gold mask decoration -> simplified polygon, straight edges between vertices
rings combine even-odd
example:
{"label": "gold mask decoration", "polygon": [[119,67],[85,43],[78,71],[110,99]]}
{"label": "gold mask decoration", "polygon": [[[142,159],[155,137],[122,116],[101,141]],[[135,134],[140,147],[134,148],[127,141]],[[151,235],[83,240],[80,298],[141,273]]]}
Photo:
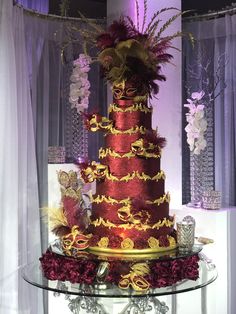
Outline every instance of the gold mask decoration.
{"label": "gold mask decoration", "polygon": [[101,116],[97,114],[93,114],[90,120],[87,121],[88,129],[93,132],[96,132],[98,130],[109,130],[113,126],[113,122],[106,117],[101,117]]}
{"label": "gold mask decoration", "polygon": [[114,99],[120,100],[123,99],[134,99],[137,95],[138,97],[138,91],[136,87],[131,83],[129,83],[123,80],[120,84],[114,85],[112,89]]}
{"label": "gold mask decoration", "polygon": [[91,235],[84,235],[79,231],[79,227],[77,226],[73,226],[72,230],[71,228],[71,233],[66,235],[62,237],[62,247],[65,253],[70,256],[72,255],[76,255],[76,252],[82,250],[86,249],[89,245],[89,240],[91,237]]}
{"label": "gold mask decoration", "polygon": [[122,221],[129,222],[135,224],[146,224],[148,221],[150,217],[150,215],[146,210],[142,210],[134,213],[131,213],[131,205],[128,204],[118,209],[118,216]]}
{"label": "gold mask decoration", "polygon": [[149,153],[158,153],[158,147],[152,143],[145,143],[143,139],[141,138],[131,144],[131,151],[136,155],[138,156],[149,157],[147,156],[151,154]]}
{"label": "gold mask decoration", "polygon": [[83,169],[81,169],[81,173],[82,177],[86,183],[90,183],[97,179],[103,179],[109,173],[108,166],[101,164],[98,163],[94,161],[92,163],[87,166],[87,168]]}
{"label": "gold mask decoration", "polygon": [[119,288],[123,289],[127,289],[131,286],[134,290],[139,291],[144,291],[149,289],[150,285],[149,282],[143,277],[150,273],[150,269],[147,263],[137,263],[137,264],[132,265],[129,274],[120,276],[122,277],[120,281],[119,282]]}

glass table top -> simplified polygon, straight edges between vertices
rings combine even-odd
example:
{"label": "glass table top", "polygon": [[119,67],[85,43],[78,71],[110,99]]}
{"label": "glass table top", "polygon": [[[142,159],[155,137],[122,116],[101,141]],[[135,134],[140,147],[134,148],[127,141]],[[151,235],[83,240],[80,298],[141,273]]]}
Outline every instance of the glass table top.
{"label": "glass table top", "polygon": [[[21,270],[24,280],[35,286],[43,289],[61,293],[80,296],[103,297],[109,298],[114,297],[123,298],[153,296],[158,296],[175,294],[189,291],[201,288],[213,282],[217,277],[217,271],[215,265],[206,259],[204,259],[199,261],[199,277],[196,281],[190,280],[183,280],[171,286],[160,288],[153,288],[146,291],[135,291],[132,289],[121,289],[114,284],[104,283],[94,283],[90,285],[86,284],[73,284],[67,281],[63,282],[58,280],[49,280],[44,277],[41,268],[40,262],[38,261],[24,266]],[[176,251],[177,258],[184,254]],[[173,253],[172,253],[170,258],[174,258]],[[199,250],[197,247],[195,250]]]}

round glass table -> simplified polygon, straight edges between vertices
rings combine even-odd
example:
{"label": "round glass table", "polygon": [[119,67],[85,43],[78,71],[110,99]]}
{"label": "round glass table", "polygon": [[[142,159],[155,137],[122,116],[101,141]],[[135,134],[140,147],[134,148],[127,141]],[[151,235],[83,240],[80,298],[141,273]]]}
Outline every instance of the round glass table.
{"label": "round glass table", "polygon": [[[199,263],[199,276],[197,280],[183,280],[173,285],[161,288],[153,288],[146,291],[136,291],[130,288],[128,289],[121,289],[114,284],[108,283],[78,284],[79,283],[73,284],[68,281],[49,280],[44,277],[41,267],[40,262],[35,262],[22,267],[22,276],[25,281],[32,285],[46,290],[53,291],[55,296],[61,294],[65,294],[70,311],[75,314],[81,313],[82,310],[86,310],[86,313],[97,313],[104,314],[111,313],[105,309],[103,300],[109,298],[114,300],[114,298],[125,299],[126,303],[129,303],[119,312],[111,312],[121,314],[130,313],[149,313],[164,314],[168,312],[168,307],[165,303],[158,300],[158,297],[168,295],[173,295],[178,293],[182,293],[205,287],[214,281],[217,277],[217,271],[215,266],[204,254],[199,253],[200,260]],[[186,254],[177,251],[175,254],[167,258],[179,258]],[[197,251],[202,251],[198,248],[195,248],[194,253]]]}

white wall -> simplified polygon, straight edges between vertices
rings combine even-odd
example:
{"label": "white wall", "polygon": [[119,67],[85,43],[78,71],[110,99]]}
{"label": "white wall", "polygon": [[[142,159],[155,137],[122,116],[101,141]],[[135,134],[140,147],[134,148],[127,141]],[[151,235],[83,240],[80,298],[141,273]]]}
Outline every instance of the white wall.
{"label": "white wall", "polygon": [[182,220],[184,216],[189,215],[194,216],[196,223],[196,237],[200,236],[210,238],[214,240],[214,244],[209,244],[204,247],[202,252],[209,258],[210,258],[217,267],[218,277],[215,282],[206,287],[206,302],[203,301],[200,288],[194,292],[190,292],[177,295],[177,310],[176,314],[235,314],[236,303],[235,296],[236,277],[235,274],[235,259],[236,257],[234,239],[235,239],[236,207],[222,209],[220,210],[206,210],[204,209],[183,207],[172,212],[176,214],[176,220],[178,221]]}

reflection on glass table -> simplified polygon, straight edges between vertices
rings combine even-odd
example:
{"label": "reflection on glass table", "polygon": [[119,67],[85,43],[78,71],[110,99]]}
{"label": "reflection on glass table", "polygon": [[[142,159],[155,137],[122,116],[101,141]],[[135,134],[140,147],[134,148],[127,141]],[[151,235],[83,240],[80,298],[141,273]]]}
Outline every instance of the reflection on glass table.
{"label": "reflection on glass table", "polygon": [[[73,284],[68,281],[51,280],[47,280],[43,275],[40,263],[36,262],[25,266],[22,270],[22,276],[27,282],[37,287],[47,290],[54,291],[55,296],[61,293],[65,294],[68,301],[68,305],[72,313],[76,314],[81,313],[82,310],[86,310],[86,313],[94,313],[107,314],[108,312],[103,305],[103,298],[120,298],[126,299],[128,303],[120,313],[121,314],[130,313],[149,313],[164,314],[168,312],[168,307],[164,302],[160,302],[157,297],[166,295],[170,295],[180,293],[191,291],[197,289],[202,288],[211,283],[217,278],[217,272],[215,266],[201,253],[199,253],[200,258],[199,265],[199,278],[196,280],[183,280],[174,284],[175,285],[159,288],[151,288],[146,291],[135,291],[130,288],[124,290],[113,284],[102,282],[100,283],[96,282],[90,285],[82,284]],[[195,247],[192,252],[188,252],[188,253],[176,251],[169,259],[180,258],[183,256],[190,255],[201,249]]]}

